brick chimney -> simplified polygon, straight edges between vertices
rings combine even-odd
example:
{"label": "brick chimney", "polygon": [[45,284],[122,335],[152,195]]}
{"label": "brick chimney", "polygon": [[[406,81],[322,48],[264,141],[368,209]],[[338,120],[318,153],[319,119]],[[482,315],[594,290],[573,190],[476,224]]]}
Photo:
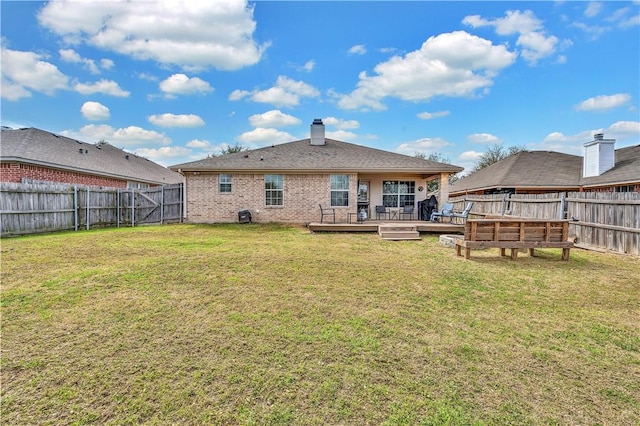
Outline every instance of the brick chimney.
{"label": "brick chimney", "polygon": [[604,133],[595,133],[593,141],[584,144],[583,173],[583,177],[590,177],[599,176],[615,166],[615,139],[604,139]]}
{"label": "brick chimney", "polygon": [[325,127],[321,119],[314,119],[314,120],[310,127],[310,141],[311,145],[325,145]]}

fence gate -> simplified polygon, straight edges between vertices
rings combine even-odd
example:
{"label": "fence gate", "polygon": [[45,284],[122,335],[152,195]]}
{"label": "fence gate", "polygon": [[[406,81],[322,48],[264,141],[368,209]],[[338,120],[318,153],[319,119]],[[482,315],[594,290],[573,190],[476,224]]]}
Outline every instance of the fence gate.
{"label": "fence gate", "polygon": [[181,222],[183,218],[183,185],[179,184],[140,189],[125,189],[77,187],[66,185],[2,183],[0,189],[1,236],[5,236],[57,231],[89,229],[103,227],[135,226],[143,224],[157,224]]}

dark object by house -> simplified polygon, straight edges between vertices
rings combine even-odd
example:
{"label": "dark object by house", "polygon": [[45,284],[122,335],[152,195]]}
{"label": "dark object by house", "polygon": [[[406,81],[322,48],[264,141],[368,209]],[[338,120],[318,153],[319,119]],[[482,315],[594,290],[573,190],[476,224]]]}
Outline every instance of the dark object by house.
{"label": "dark object by house", "polygon": [[418,219],[427,221],[430,220],[431,214],[432,212],[437,211],[437,198],[432,194],[428,200],[420,201],[418,204]]}
{"label": "dark object by house", "polygon": [[250,223],[252,219],[252,218],[251,214],[249,210],[240,210],[238,214],[238,219],[239,223]]}

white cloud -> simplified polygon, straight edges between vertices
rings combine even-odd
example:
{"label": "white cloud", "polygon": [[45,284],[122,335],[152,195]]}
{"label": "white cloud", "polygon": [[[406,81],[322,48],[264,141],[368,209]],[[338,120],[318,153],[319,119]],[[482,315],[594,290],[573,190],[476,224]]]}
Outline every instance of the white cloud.
{"label": "white cloud", "polygon": [[168,113],[163,114],[150,115],[147,120],[156,126],[172,128],[175,127],[185,127],[190,128],[203,126],[205,123],[199,115],[189,114],[183,114],[179,115]]}
{"label": "white cloud", "polygon": [[606,136],[622,140],[640,140],[640,121],[618,121],[610,126],[605,132]]}
{"label": "white cloud", "polygon": [[250,124],[254,127],[270,128],[274,128],[286,126],[297,125],[301,123],[300,119],[290,115],[282,113],[280,110],[272,110],[262,114],[258,114],[250,116],[249,119]]}
{"label": "white cloud", "polygon": [[173,159],[184,157],[188,155],[192,152],[190,149],[180,146],[165,146],[167,147],[155,148],[139,148],[135,150],[135,154],[141,156],[157,163],[165,165],[168,160],[175,160]]}
{"label": "white cloud", "polygon": [[229,100],[234,101],[240,100],[244,98],[248,98],[255,102],[266,103],[279,107],[292,107],[298,105],[302,97],[316,97],[320,94],[318,90],[312,86],[300,81],[296,81],[285,76],[279,76],[274,87],[264,90],[257,90],[252,91],[240,90],[235,90],[229,95]]}
{"label": "white cloud", "polygon": [[360,124],[357,120],[345,120],[334,117],[327,117],[323,119],[323,124],[335,127],[340,130],[351,129],[355,129],[359,128]]}
{"label": "white cloud", "polygon": [[269,44],[258,44],[253,37],[256,26],[253,16],[253,6],[248,6],[246,0],[218,0],[214,2],[205,2],[198,0],[186,0],[178,3],[170,0],[155,1],[151,3],[144,1],[133,1],[85,2],[63,0],[48,3],[39,11],[38,18],[41,25],[64,38],[67,43],[79,44],[84,43],[141,60],[152,60],[168,65],[176,65],[186,69],[206,68],[211,67],[222,70],[234,70],[257,63]]}
{"label": "white cloud", "polygon": [[160,83],[160,89],[168,96],[182,95],[201,94],[211,92],[214,90],[209,83],[197,77],[193,77],[191,78],[184,74],[174,74]]}
{"label": "white cloud", "polygon": [[557,50],[559,42],[558,38],[552,35],[547,35],[541,22],[531,10],[523,11],[507,11],[505,18],[489,19],[485,19],[477,15],[468,16],[463,19],[462,23],[475,28],[486,26],[494,26],[497,34],[505,36],[516,34],[520,34],[515,44],[522,48],[521,54],[524,59],[531,64],[535,64],[540,59],[553,55]]}
{"label": "white cloud", "polygon": [[97,121],[106,120],[110,118],[110,112],[109,108],[97,102],[89,101],[83,104],[81,108],[81,112],[84,118],[88,119],[86,120]]}
{"label": "white cloud", "polygon": [[57,90],[63,90],[68,89],[68,77],[61,73],[56,66],[43,60],[44,56],[33,52],[19,51],[1,48],[1,63],[2,97],[12,101],[31,96],[31,91],[36,91],[51,95]]}
{"label": "white cloud", "polygon": [[522,52],[522,56],[528,63],[535,64],[540,59],[550,56],[554,54],[559,41],[557,37],[553,36],[547,36],[540,32],[529,32],[531,33],[522,34],[518,39],[516,43],[519,46],[523,47]]}
{"label": "white cloud", "polygon": [[400,144],[396,150],[399,153],[407,155],[413,155],[416,153],[432,154],[454,144],[442,138],[423,138],[417,140]]}
{"label": "white cloud", "polygon": [[366,54],[367,50],[365,46],[361,44],[357,45],[355,45],[351,47],[348,51],[349,54],[354,55],[362,55]]}
{"label": "white cloud", "polygon": [[417,114],[417,117],[424,120],[428,120],[438,118],[444,117],[450,115],[450,111],[440,111],[432,113],[426,112],[424,112]]}
{"label": "white cloud", "polygon": [[315,67],[315,61],[311,60],[308,60],[301,68],[301,70],[307,72],[311,72]]}
{"label": "white cloud", "polygon": [[598,15],[602,11],[603,5],[601,2],[597,2],[593,1],[588,3],[584,13],[586,17],[592,18]]}
{"label": "white cloud", "polygon": [[161,133],[154,131],[141,128],[137,126],[132,126],[117,129],[108,125],[88,125],[83,127],[78,131],[67,130],[60,132],[64,136],[94,143],[103,140],[105,140],[117,147],[129,148],[134,147],[146,147],[155,145],[164,146],[171,144],[171,139]]}
{"label": "white cloud", "polygon": [[186,143],[187,147],[199,149],[207,151],[213,151],[215,148],[211,142],[204,140],[195,139]]}
{"label": "white cloud", "polygon": [[279,144],[296,140],[296,138],[289,133],[270,128],[256,128],[256,129],[242,134],[235,139],[243,145],[256,146],[261,146]]}
{"label": "white cloud", "polygon": [[593,97],[585,100],[578,104],[575,108],[580,111],[606,110],[616,108],[623,106],[629,102],[631,98],[630,94],[622,93],[611,95],[602,95]]}
{"label": "white cloud", "polygon": [[489,133],[476,133],[467,136],[467,140],[472,143],[481,144],[485,145],[490,144],[500,143],[502,141],[498,137]]}
{"label": "white cloud", "polygon": [[475,166],[480,158],[481,158],[484,152],[480,152],[471,150],[472,151],[466,151],[462,153],[455,159],[454,164],[464,168],[464,170],[461,174],[462,177],[468,175]]}
{"label": "white cloud", "polygon": [[[60,49],[59,52],[61,59],[66,62],[73,63],[77,63],[81,64],[93,74],[100,74],[100,69],[93,59],[83,58],[73,49]],[[107,60],[102,60],[101,65],[106,63],[109,67],[113,65],[113,61]],[[109,62],[104,61],[110,61],[110,66]]]}
{"label": "white cloud", "polygon": [[109,59],[104,58],[100,60],[100,65],[103,69],[108,70],[114,67],[114,62],[110,59]]}
{"label": "white cloud", "polygon": [[582,155],[583,144],[593,140],[593,135],[597,133],[604,133],[605,139],[616,139],[617,142],[630,142],[636,144],[640,142],[640,121],[619,121],[614,123],[606,129],[601,128],[597,129],[584,130],[572,135],[566,135],[560,132],[553,132],[547,135],[540,144],[536,144],[535,149],[548,150],[569,153],[575,155]]}
{"label": "white cloud", "polygon": [[381,101],[386,97],[395,97],[408,101],[424,101],[437,96],[460,97],[474,96],[487,90],[493,83],[493,79],[500,70],[511,65],[517,56],[502,45],[494,45],[489,41],[462,31],[457,31],[432,37],[425,41],[420,49],[409,53],[403,57],[395,56],[375,67],[376,76],[368,76],[364,71],[360,74],[357,89],[346,95],[331,93],[337,99],[339,107],[345,109],[380,110],[387,109]]}
{"label": "white cloud", "polygon": [[122,89],[116,81],[101,79],[100,81],[93,83],[78,83],[74,84],[73,88],[78,92],[84,95],[89,95],[99,93],[112,96],[121,97],[128,97],[131,93]]}

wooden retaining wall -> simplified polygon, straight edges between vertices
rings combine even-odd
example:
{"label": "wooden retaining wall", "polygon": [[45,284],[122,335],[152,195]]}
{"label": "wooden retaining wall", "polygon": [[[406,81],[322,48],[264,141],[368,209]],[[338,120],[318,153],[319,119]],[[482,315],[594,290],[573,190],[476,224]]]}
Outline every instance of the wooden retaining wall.
{"label": "wooden retaining wall", "polygon": [[464,196],[450,199],[456,210],[462,210],[468,201],[475,202],[469,217],[481,218],[488,216],[510,216],[524,218],[549,219],[570,219],[570,234],[576,237],[576,245],[586,247],[640,256],[640,193],[634,192],[621,193],[601,192],[571,192],[565,193],[531,194],[499,194]]}
{"label": "wooden retaining wall", "polygon": [[141,224],[160,224],[183,221],[183,186],[180,184],[141,189],[109,189],[46,184],[0,183],[0,224],[1,236],[13,236],[58,231],[88,229],[104,227],[135,226]]}

